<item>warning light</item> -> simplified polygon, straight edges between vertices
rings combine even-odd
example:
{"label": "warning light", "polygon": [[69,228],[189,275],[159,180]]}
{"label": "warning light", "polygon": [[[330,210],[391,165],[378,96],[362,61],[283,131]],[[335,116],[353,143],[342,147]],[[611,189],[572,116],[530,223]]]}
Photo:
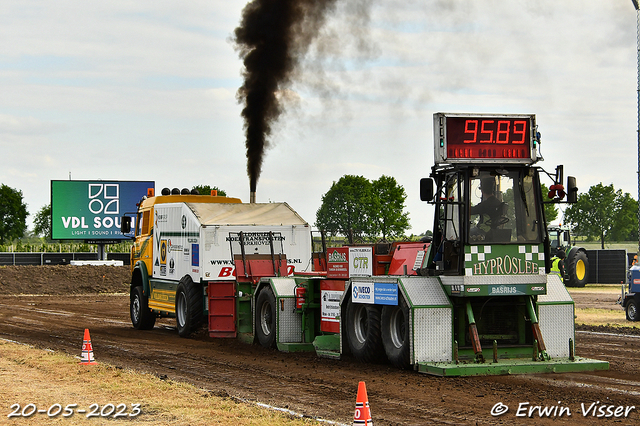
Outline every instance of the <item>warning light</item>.
{"label": "warning light", "polygon": [[566,194],[564,190],[564,186],[560,184],[555,184],[550,186],[548,194],[548,198],[552,199],[556,197],[557,196],[561,201],[566,195]]}

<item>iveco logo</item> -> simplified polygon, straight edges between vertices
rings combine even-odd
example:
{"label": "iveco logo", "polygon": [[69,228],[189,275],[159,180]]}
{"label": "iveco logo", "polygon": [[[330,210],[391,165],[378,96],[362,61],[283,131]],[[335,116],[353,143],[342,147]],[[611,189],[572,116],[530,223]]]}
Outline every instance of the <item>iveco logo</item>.
{"label": "iveco logo", "polygon": [[353,286],[353,295],[354,299],[357,299],[358,297],[358,288],[357,286]]}

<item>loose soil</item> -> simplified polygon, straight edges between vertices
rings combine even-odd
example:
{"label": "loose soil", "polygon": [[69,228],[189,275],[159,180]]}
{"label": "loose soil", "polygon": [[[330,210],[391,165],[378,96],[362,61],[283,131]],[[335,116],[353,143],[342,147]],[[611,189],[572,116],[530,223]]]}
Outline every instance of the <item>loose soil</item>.
{"label": "loose soil", "polygon": [[[346,356],[339,360],[322,359],[308,353],[284,353],[226,339],[211,339],[203,332],[190,339],[179,338],[171,320],[158,321],[152,331],[138,331],[132,328],[129,320],[128,267],[57,266],[21,267],[0,267],[0,337],[80,356],[84,329],[89,327],[96,361],[134,369],[193,384],[220,396],[261,402],[314,417],[319,417],[347,424],[352,422],[358,381],[365,381],[375,425],[465,424],[597,424],[614,421],[620,424],[636,424],[640,418],[640,382],[636,376],[640,366],[640,339],[636,329],[600,328],[576,332],[576,352],[579,356],[608,361],[611,369],[601,372],[445,378],[398,370],[387,365],[361,364]],[[612,419],[582,416],[581,407],[597,403],[618,406],[635,406],[628,418]],[[554,417],[516,417],[517,405],[527,403],[531,406],[570,408],[571,416]],[[615,294],[595,296],[587,292],[573,295],[577,307],[614,306],[619,286]],[[510,411],[499,417],[492,417],[491,410],[496,403],[506,404]]]}

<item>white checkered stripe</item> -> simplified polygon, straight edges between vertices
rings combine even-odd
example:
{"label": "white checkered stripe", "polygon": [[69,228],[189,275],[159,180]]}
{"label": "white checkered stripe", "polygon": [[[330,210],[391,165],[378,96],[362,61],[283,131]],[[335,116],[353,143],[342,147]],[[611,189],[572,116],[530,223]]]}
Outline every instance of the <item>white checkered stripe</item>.
{"label": "white checkered stripe", "polygon": [[[469,246],[469,252],[465,254],[465,263],[485,262],[487,255],[492,253],[492,245],[481,245],[479,246]],[[543,250],[541,253],[539,245],[529,245],[531,246],[521,245],[517,247],[520,254],[524,254],[525,260],[535,262],[537,261],[542,262],[546,259]],[[473,276],[473,268],[465,267],[465,276]],[[539,268],[540,274],[544,274],[544,268]]]}
{"label": "white checkered stripe", "polygon": [[[488,245],[482,246],[470,246],[470,253],[465,253],[465,262],[485,261],[485,254],[491,254],[492,250],[492,246]],[[474,258],[475,255],[475,260]]]}
{"label": "white checkered stripe", "polygon": [[[481,262],[485,261],[485,254],[490,254],[492,250],[492,246],[488,245],[484,245],[480,246],[470,246],[470,253],[465,253],[465,262]],[[473,268],[465,268],[465,276],[473,276]]]}
{"label": "white checkered stripe", "polygon": [[544,252],[539,252],[539,246],[535,245],[529,246],[519,246],[519,254],[525,254],[525,260],[529,261],[533,261],[535,260],[540,261],[544,261],[545,257]]}

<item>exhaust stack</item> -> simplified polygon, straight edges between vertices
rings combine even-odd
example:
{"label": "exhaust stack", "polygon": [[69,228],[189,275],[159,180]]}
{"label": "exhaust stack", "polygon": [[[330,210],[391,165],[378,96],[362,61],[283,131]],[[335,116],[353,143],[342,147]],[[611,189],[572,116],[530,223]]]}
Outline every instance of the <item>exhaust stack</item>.
{"label": "exhaust stack", "polygon": [[250,194],[250,203],[256,203],[256,193],[255,191],[251,191]]}

